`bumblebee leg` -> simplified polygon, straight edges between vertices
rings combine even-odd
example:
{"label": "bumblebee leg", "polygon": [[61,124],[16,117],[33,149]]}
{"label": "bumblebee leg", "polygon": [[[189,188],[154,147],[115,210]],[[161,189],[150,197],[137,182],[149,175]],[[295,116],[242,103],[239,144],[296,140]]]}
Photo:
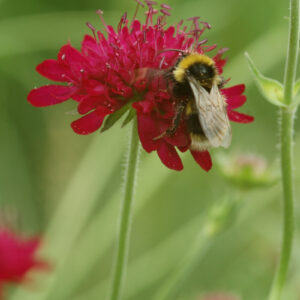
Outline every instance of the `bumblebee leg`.
{"label": "bumblebee leg", "polygon": [[180,124],[181,118],[182,120],[182,115],[185,109],[186,105],[186,101],[182,101],[177,105],[176,110],[174,117],[172,121],[172,126],[168,128],[168,129],[158,136],[152,139],[155,141],[165,136],[171,136],[175,134]]}
{"label": "bumblebee leg", "polygon": [[229,81],[227,80],[222,76],[218,76],[220,77],[220,82],[218,84],[218,88],[220,89],[224,87],[224,85]]}
{"label": "bumblebee leg", "polygon": [[172,95],[173,93],[174,84],[177,82],[174,80],[173,70],[174,72],[174,67],[172,67],[165,71],[164,76],[163,76],[165,80],[166,84],[166,88],[168,92]]}

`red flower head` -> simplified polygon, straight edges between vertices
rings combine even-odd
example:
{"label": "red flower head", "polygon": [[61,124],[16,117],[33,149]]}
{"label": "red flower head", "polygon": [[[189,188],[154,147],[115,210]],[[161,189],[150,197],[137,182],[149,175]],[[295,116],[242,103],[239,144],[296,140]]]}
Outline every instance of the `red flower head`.
{"label": "red flower head", "polygon": [[[106,25],[101,11],[97,11],[105,27],[106,37],[101,31],[97,31],[92,25],[87,24],[94,34],[84,36],[80,52],[68,44],[63,46],[59,52],[57,60],[49,59],[37,66],[37,71],[48,79],[66,83],[66,85],[47,85],[31,91],[28,96],[28,100],[32,105],[41,107],[57,104],[70,99],[78,101],[78,113],[84,116],[70,124],[77,134],[89,134],[99,129],[105,117],[108,116],[103,130],[108,128],[125,113],[127,114],[124,124],[131,120],[136,113],[138,124],[138,132],[143,148],[148,152],[156,150],[162,162],[168,167],[175,170],[181,170],[183,166],[176,148],[183,152],[190,148],[191,139],[184,120],[180,120],[175,132],[171,134],[161,135],[165,131],[171,127],[176,111],[176,102],[169,87],[170,83],[166,75],[176,64],[182,55],[192,53],[205,54],[217,47],[205,45],[207,40],[200,40],[201,35],[210,25],[204,22],[200,22],[198,18],[191,18],[192,26],[189,31],[182,21],[176,26],[166,27],[166,20],[170,13],[170,7],[163,4],[159,12],[154,8],[155,2],[147,0],[146,22],[142,25],[134,16],[133,21],[129,22],[125,13],[122,17],[116,30],[111,26]],[[226,100],[228,116],[231,121],[246,123],[253,121],[252,117],[233,111],[245,103],[246,98],[243,94],[245,85],[238,85],[228,88],[222,88],[221,92]],[[212,164],[209,152],[205,149],[200,151],[191,151],[194,158],[201,167],[207,171],[211,168]],[[221,49],[212,59],[219,77],[222,73],[222,69],[227,61],[221,57],[225,49]],[[137,8],[144,5],[138,0]],[[156,22],[153,18],[157,13]]]}
{"label": "red flower head", "polygon": [[11,231],[7,229],[0,228],[0,299],[2,300],[2,289],[4,284],[9,283],[19,283],[25,280],[28,272],[33,269],[44,269],[48,268],[48,264],[35,258],[36,253],[40,244],[40,240],[36,238],[25,240],[17,235]]}

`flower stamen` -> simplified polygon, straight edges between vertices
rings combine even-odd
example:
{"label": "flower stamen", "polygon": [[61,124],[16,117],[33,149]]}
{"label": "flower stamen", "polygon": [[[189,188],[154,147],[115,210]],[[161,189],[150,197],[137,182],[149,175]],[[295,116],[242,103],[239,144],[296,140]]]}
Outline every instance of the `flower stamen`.
{"label": "flower stamen", "polygon": [[215,49],[216,49],[217,45],[215,44],[211,46],[206,45],[202,46],[202,47],[204,51],[205,52],[209,52]]}
{"label": "flower stamen", "polygon": [[98,11],[96,12],[100,18],[100,19],[102,23],[106,30],[108,26],[107,25],[105,21],[103,16],[104,12],[103,11],[99,9],[100,10],[96,10]]}
{"label": "flower stamen", "polygon": [[150,0],[145,0],[146,4],[150,7],[151,5],[151,7],[158,4],[157,3],[157,2]]}
{"label": "flower stamen", "polygon": [[92,31],[95,41],[97,42],[97,35],[96,34],[97,30],[96,29],[91,23],[87,22],[86,23],[87,27]]}
{"label": "flower stamen", "polygon": [[153,24],[153,16],[158,13],[158,10],[153,8],[151,7],[153,6],[151,6],[148,11],[145,12],[146,17],[147,15],[146,22],[146,27],[149,27],[149,25],[152,26]]}
{"label": "flower stamen", "polygon": [[166,15],[167,16],[171,16],[171,14],[168,10],[164,9],[161,9],[160,12],[165,16]]}
{"label": "flower stamen", "polygon": [[141,7],[139,6],[144,7],[144,4],[139,0],[135,0],[137,3],[136,7],[132,20],[131,24],[130,28],[131,27],[134,20],[135,20],[138,13],[139,7]]}
{"label": "flower stamen", "polygon": [[125,12],[121,18],[121,19],[118,25],[118,31],[120,34],[121,29],[122,31],[122,26],[125,25],[126,25],[127,21],[127,13]]}
{"label": "flower stamen", "polygon": [[161,4],[161,7],[164,9],[171,10],[172,9],[169,5],[165,4]]}
{"label": "flower stamen", "polygon": [[163,65],[165,60],[165,56],[163,56],[161,60],[159,65],[159,69],[161,69]]}
{"label": "flower stamen", "polygon": [[180,20],[178,24],[177,23],[176,31],[176,35],[178,35],[180,31],[180,29],[184,21],[185,20]]}

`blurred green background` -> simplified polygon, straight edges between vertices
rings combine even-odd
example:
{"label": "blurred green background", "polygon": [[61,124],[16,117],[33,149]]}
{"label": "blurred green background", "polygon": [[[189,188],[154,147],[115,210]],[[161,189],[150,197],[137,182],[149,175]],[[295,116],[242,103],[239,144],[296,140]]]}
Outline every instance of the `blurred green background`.
{"label": "blurred green background", "polygon": [[[83,1],[37,0],[16,1],[0,0],[0,88],[1,92],[0,113],[0,199],[2,209],[15,208],[19,215],[21,230],[29,235],[37,233],[45,236],[43,254],[53,262],[53,271],[45,276],[36,275],[36,289],[11,291],[11,299],[34,300],[88,300],[105,299],[110,272],[119,205],[128,128],[121,130],[119,125],[101,135],[97,133],[87,136],[78,136],[70,129],[70,122],[77,118],[73,101],[43,109],[34,108],[27,103],[26,98],[31,88],[48,83],[35,72],[35,65],[48,58],[55,58],[60,47],[68,41],[79,48],[83,34],[90,32],[85,25],[86,20],[101,29],[101,24],[95,12],[99,8],[105,11],[104,17],[107,23],[116,25],[125,10],[132,16],[136,2],[125,0],[87,0]],[[164,280],[171,276],[173,269],[193,244],[194,238],[201,229],[203,219],[209,208],[227,195],[233,198],[237,190],[225,183],[215,167],[208,174],[200,169],[188,154],[182,154],[185,168],[182,172],[171,171],[162,165],[155,153],[148,154],[142,153],[135,205],[136,214],[134,218],[127,279],[124,300],[150,300]],[[248,102],[239,110],[255,116],[255,122],[249,125],[233,124],[233,143],[228,151],[217,149],[212,152],[213,159],[219,154],[258,153],[274,164],[278,156],[277,111],[260,96],[250,76],[244,55],[247,50],[263,73],[282,81],[287,42],[288,22],[288,1],[191,0],[175,1],[166,2],[173,7],[170,23],[198,15],[213,26],[205,35],[211,44],[231,48],[226,54],[228,62],[224,75],[231,78],[230,84],[246,83]],[[184,282],[173,299],[188,300],[210,291],[232,291],[245,300],[266,299],[279,253],[282,208],[279,185],[265,190],[250,191],[244,194],[244,204],[240,209],[234,226],[212,241],[190,275]],[[284,300],[300,300],[300,272],[299,235],[298,232]],[[299,122],[295,123],[296,187],[299,182],[300,162],[298,155],[300,149]],[[296,212],[298,221],[299,210],[297,205]]]}

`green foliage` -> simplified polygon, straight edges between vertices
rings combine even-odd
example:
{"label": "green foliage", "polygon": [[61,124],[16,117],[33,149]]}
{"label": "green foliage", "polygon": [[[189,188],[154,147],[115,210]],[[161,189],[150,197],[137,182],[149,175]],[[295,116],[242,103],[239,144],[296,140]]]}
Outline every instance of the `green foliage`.
{"label": "green foliage", "polygon": [[299,95],[300,89],[300,79],[299,79],[295,82],[293,95],[294,97],[294,102],[291,104],[295,107],[299,107],[298,106],[300,103],[300,99]]}
{"label": "green foliage", "polygon": [[[126,122],[128,122],[128,117],[130,113],[129,111],[131,106],[131,103],[127,103],[127,104],[121,107],[120,109],[113,113],[107,116],[102,127],[100,131],[103,132],[109,129],[127,112],[127,115],[125,120],[123,124]],[[123,125],[122,126],[123,128]]]}
{"label": "green foliage", "polygon": [[135,109],[134,109],[131,107],[130,107],[126,116],[123,122],[121,127],[123,128],[124,127],[133,119],[136,113]]}

